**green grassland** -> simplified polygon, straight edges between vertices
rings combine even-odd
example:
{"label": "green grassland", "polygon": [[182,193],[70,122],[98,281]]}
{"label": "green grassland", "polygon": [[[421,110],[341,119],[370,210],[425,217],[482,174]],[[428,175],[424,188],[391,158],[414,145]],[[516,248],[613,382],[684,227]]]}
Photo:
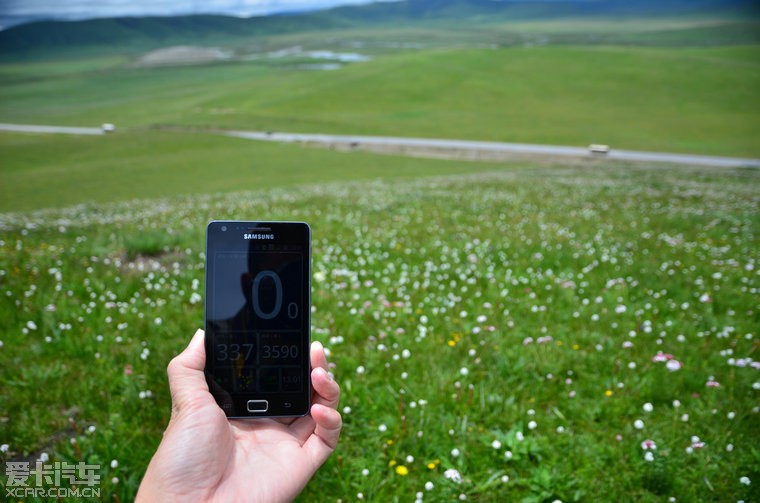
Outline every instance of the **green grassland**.
{"label": "green grassland", "polygon": [[[0,376],[1,444],[7,444],[4,460],[84,461],[101,466],[102,500],[131,501],[171,411],[164,367],[202,322],[203,228],[210,218],[262,218],[308,220],[314,231],[313,338],[325,342],[343,390],[341,409],[346,426],[337,452],[306,489],[302,501],[408,501],[421,491],[425,500],[518,501],[664,501],[757,500],[760,471],[757,349],[758,303],[759,171],[650,167],[608,164],[601,167],[494,166],[491,173],[395,180],[342,182],[79,207],[0,217]],[[671,371],[654,357],[662,351],[682,365]],[[444,476],[452,468],[462,475],[459,483]],[[657,444],[653,452],[641,448],[646,439]]]}
{"label": "green grassland", "polygon": [[[80,461],[100,465],[102,500],[131,501],[171,411],[164,367],[203,322],[204,227],[210,218],[307,220],[314,232],[313,338],[326,344],[343,392],[344,431],[338,450],[307,488],[301,501],[614,501],[754,501],[760,499],[758,315],[760,171],[614,163],[607,160],[473,163],[334,151],[233,139],[202,131],[208,128],[434,137],[577,145],[599,142],[617,148],[760,157],[760,47],[735,26],[697,18],[657,19],[650,23],[568,20],[454,27],[450,23],[275,35],[229,41],[237,57],[289,47],[363,52],[374,58],[329,72],[304,71],[302,57],[139,69],[134,50],[5,60],[0,65],[0,122],[86,126],[114,122],[116,133],[94,137],[0,133],[0,461]],[[712,48],[699,45],[706,34],[724,41]],[[448,469],[459,470],[461,483],[444,476]]]}
{"label": "green grassland", "polygon": [[[433,49],[376,51],[374,60],[327,73],[298,70],[292,60],[264,60],[184,67],[135,68],[129,55],[5,64],[0,67],[0,122],[89,125],[115,121],[118,133],[103,138],[0,134],[3,161],[0,165],[0,211],[18,211],[71,204],[233,190],[242,187],[268,187],[320,181],[445,173],[487,169],[484,165],[409,160],[270,145],[192,133],[167,132],[154,129],[159,124],[203,128],[223,128],[456,138],[578,145],[605,143],[621,148],[748,156],[759,156],[760,50],[755,46],[668,48],[601,46],[559,46],[488,49],[467,47],[475,42],[454,37],[448,42],[465,47],[446,48],[441,33]],[[338,50],[360,33],[354,32],[325,46]],[[284,40],[264,42],[269,49],[299,41],[288,35]],[[364,40],[380,41],[381,31]],[[317,44],[307,35],[301,42]]]}
{"label": "green grassland", "polygon": [[549,46],[491,49],[468,48],[409,51],[377,56],[371,61],[328,72],[303,71],[284,61],[256,61],[174,68],[133,68],[115,59],[98,59],[97,64],[84,61],[67,67],[59,62],[0,65],[0,122],[72,125],[94,125],[110,121],[122,128],[146,128],[156,124],[285,131],[432,137],[577,145],[605,143],[617,148],[759,157],[760,110],[760,49],[756,46],[708,48],[579,47]]}
{"label": "green grassland", "polygon": [[206,134],[178,133],[155,131],[138,131],[101,137],[83,136],[1,134],[0,147],[4,157],[4,164],[0,171],[0,212],[21,212],[36,209],[135,199],[147,200],[170,195],[193,194],[197,195],[246,189],[265,189],[328,181],[386,178],[402,178],[482,171],[493,168],[487,164],[380,156],[359,152],[342,153],[321,149],[249,141]]}

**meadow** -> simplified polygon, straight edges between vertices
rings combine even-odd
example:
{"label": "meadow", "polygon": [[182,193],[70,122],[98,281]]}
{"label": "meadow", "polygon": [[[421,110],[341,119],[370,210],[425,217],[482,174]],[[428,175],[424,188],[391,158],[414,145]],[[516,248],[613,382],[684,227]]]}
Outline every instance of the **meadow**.
{"label": "meadow", "polygon": [[[585,146],[595,141],[617,148],[760,157],[760,47],[753,43],[755,21],[736,26],[702,17],[620,22],[586,20],[364,29],[268,36],[231,45],[239,60],[193,66],[145,68],[134,66],[138,54],[93,52],[0,61],[0,122],[93,126],[113,121],[116,133],[94,137],[1,133],[0,141],[0,462],[84,462],[100,466],[101,501],[131,501],[171,413],[165,367],[203,323],[204,229],[210,219],[306,220],[313,228],[312,338],[325,344],[342,390],[344,429],[338,449],[302,494],[300,501],[760,501],[760,389],[758,276],[760,267],[760,170],[617,163],[602,158],[566,161],[543,159],[487,163],[412,158],[261,143],[212,135],[206,129],[240,129],[496,140]],[[303,70],[303,58],[242,57],[294,46],[365,53],[373,59],[328,72]],[[734,42],[707,48],[694,43],[707,37]]]}
{"label": "meadow", "polygon": [[[486,46],[488,31],[479,42],[469,39],[466,43],[401,50],[367,51],[371,61],[347,65],[336,71],[302,70],[303,59],[266,57],[259,46],[247,49],[261,56],[257,59],[180,67],[136,68],[133,56],[124,55],[0,64],[0,121],[15,123],[96,126],[106,122],[115,123],[120,132],[143,132],[162,125],[202,128],[244,129],[313,133],[359,134],[485,140],[583,146],[593,143],[609,144],[613,148],[752,157],[760,157],[760,122],[755,111],[760,109],[760,50],[757,45],[708,47],[578,46]],[[308,48],[363,52],[346,41],[320,44],[308,37],[301,39],[289,37],[278,42]],[[403,33],[386,32],[387,41],[416,42]]]}
{"label": "meadow", "polygon": [[338,451],[302,494],[302,501],[521,500],[754,501],[760,479],[758,340],[758,170],[713,170],[607,164],[594,167],[500,165],[488,173],[396,180],[323,183],[295,187],[82,206],[0,217],[0,279],[2,283],[0,364],[3,460],[80,461],[102,465],[102,499],[131,500],[171,410],[164,366],[183,347],[203,318],[203,227],[210,218],[260,218],[308,220],[314,231],[313,339],[324,342],[344,393],[340,406],[346,424]]}
{"label": "meadow", "polygon": [[[115,122],[118,133],[105,139],[0,134],[0,211],[19,211],[76,204],[230,190],[243,186],[270,187],[334,180],[483,170],[475,164],[443,164],[338,156],[201,135],[207,129],[237,129],[319,133],[387,135],[585,146],[597,142],[617,148],[750,157],[760,157],[760,121],[756,112],[760,107],[760,49],[741,34],[755,30],[755,21],[687,16],[680,18],[584,19],[463,24],[442,23],[425,25],[305,32],[220,41],[235,57],[230,62],[149,68],[135,66],[141,54],[133,48],[86,50],[61,54],[51,51],[32,57],[0,60],[0,122],[90,126]],[[302,49],[359,52],[373,59],[346,65],[335,71],[304,70],[305,56],[271,57],[272,52],[295,47]],[[700,47],[695,40],[718,44]]]}
{"label": "meadow", "polygon": [[[263,144],[208,135],[205,130],[236,129],[489,140],[583,146],[598,142],[618,148],[751,157],[759,157],[760,54],[758,46],[684,47],[569,46],[477,48],[497,30],[453,40],[447,48],[440,30],[431,41],[432,48],[398,50],[379,47],[382,36],[396,36],[400,40],[419,40],[420,32],[381,32],[364,36],[372,61],[350,64],[336,71],[299,70],[304,58],[273,58],[179,67],[135,68],[133,56],[121,55],[0,63],[0,122],[92,126],[107,122],[116,123],[117,133],[102,137],[69,137],[3,133],[0,137],[0,212],[21,211],[77,204],[236,190],[242,187],[282,187],[301,183],[481,171],[489,167],[471,163],[446,163],[384,158],[357,153],[335,156],[327,152]],[[309,35],[276,38],[280,46],[301,43],[305,49],[345,50],[361,36],[353,31],[322,46]],[[256,47],[264,51],[277,46],[271,39]]]}
{"label": "meadow", "polygon": [[101,203],[123,200],[156,198],[169,195],[205,194],[238,190],[242,187],[263,189],[289,187],[326,181],[389,178],[397,179],[488,170],[493,168],[483,163],[449,162],[374,155],[358,152],[343,155],[323,149],[264,143],[216,136],[203,133],[178,133],[155,131],[142,131],[124,134],[75,137],[56,135],[0,134],[0,146],[7,162],[0,170],[0,211],[16,213],[22,219],[18,212],[80,204]]}

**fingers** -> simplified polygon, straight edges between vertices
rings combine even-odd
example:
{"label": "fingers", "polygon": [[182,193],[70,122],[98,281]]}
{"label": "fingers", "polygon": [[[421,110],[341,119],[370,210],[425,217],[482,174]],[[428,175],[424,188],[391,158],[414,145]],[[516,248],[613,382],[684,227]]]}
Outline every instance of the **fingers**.
{"label": "fingers", "polygon": [[336,448],[342,427],[342,419],[340,413],[335,409],[319,404],[313,404],[309,415],[298,419],[290,427],[296,437],[302,435],[306,438],[301,439],[303,450],[315,471],[322,465]]}
{"label": "fingers", "polygon": [[323,345],[318,341],[314,341],[311,345],[311,363],[312,369],[321,368],[327,371],[328,370],[328,366],[324,349]]}
{"label": "fingers", "polygon": [[313,433],[304,444],[303,447],[311,460],[315,470],[324,463],[337,446],[342,427],[342,419],[340,413],[333,408],[320,404],[312,404],[310,415],[315,425]]}
{"label": "fingers", "polygon": [[[322,449],[327,448],[325,459],[334,450],[340,436],[340,431],[343,426],[343,421],[337,409],[340,401],[340,386],[326,370],[327,363],[325,360],[325,367],[320,366],[311,371],[311,384],[314,389],[314,396],[312,397],[311,414],[315,424],[314,433],[315,437],[319,439],[324,446],[320,449],[318,453],[323,454]],[[324,360],[324,351],[321,351],[322,356]]]}
{"label": "fingers", "polygon": [[342,428],[342,418],[340,414],[337,410],[318,404],[312,405],[311,414],[316,424],[315,434],[328,449],[331,452],[336,448]]}
{"label": "fingers", "polygon": [[312,369],[311,376],[312,386],[315,392],[312,398],[312,403],[321,404],[333,408],[337,408],[340,396],[340,389],[337,383],[329,372],[324,348],[320,342],[314,341],[311,346],[311,361]]}
{"label": "fingers", "polygon": [[205,333],[202,329],[197,329],[190,342],[183,352],[178,355],[174,358],[181,361],[184,366],[197,370],[203,370],[205,365],[205,349],[204,345]]}
{"label": "fingers", "polygon": [[312,386],[314,390],[312,398],[312,404],[318,404],[335,409],[337,408],[340,397],[340,388],[338,384],[330,374],[323,367],[317,367],[312,370],[311,377]]}
{"label": "fingers", "polygon": [[311,378],[312,383],[315,393],[312,399],[312,403],[318,403],[329,407],[336,408],[338,404],[340,395],[340,390],[338,385],[329,372],[324,348],[320,342],[316,341],[311,344],[311,363],[312,367]]}
{"label": "fingers", "polygon": [[178,410],[184,405],[191,403],[199,398],[208,395],[208,387],[203,372],[205,364],[204,330],[198,329],[184,351],[172,359],[167,368],[170,389],[173,409]]}
{"label": "fingers", "polygon": [[313,449],[313,454],[319,463],[323,463],[338,444],[343,421],[337,409],[340,401],[340,387],[328,370],[324,347],[318,341],[311,344],[311,385],[314,389],[314,396],[312,396],[311,415],[315,422],[314,434],[308,441],[312,444],[306,447]]}
{"label": "fingers", "polygon": [[[297,419],[290,426],[294,434],[303,443],[307,442],[319,427],[313,412],[323,407],[336,410],[340,399],[340,388],[338,384],[327,371],[328,366],[322,345],[318,342],[313,342],[311,348],[311,362],[312,366],[311,377],[311,382],[313,390],[312,397],[312,412],[308,416]],[[335,411],[339,420],[341,415]],[[338,425],[338,435],[341,429]]]}
{"label": "fingers", "polygon": [[317,457],[317,461],[321,464],[336,447],[342,427],[342,418],[337,409],[340,398],[340,388],[338,384],[327,370],[327,363],[323,347],[318,341],[312,344],[312,367],[311,380],[314,391],[312,398],[311,416],[315,424],[314,434],[309,440],[306,447],[314,450],[313,454]]}

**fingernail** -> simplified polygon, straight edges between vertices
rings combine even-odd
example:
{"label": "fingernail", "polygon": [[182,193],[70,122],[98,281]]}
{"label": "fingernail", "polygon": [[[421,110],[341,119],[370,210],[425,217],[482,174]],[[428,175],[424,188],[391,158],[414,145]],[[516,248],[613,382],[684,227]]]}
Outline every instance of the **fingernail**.
{"label": "fingernail", "polygon": [[334,375],[323,368],[318,366],[317,371],[324,374],[330,380],[334,380]]}

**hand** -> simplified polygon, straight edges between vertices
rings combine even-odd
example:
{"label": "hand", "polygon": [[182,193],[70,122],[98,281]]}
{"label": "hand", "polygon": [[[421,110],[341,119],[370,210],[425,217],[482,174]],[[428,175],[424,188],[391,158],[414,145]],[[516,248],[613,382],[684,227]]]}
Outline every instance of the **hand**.
{"label": "hand", "polygon": [[311,345],[311,380],[313,389],[310,415],[287,422],[272,419],[228,420],[209,392],[203,371],[205,363],[204,331],[198,330],[186,349],[172,360],[167,368],[172,402],[171,418],[161,443],[150,463],[137,494],[137,501],[165,501],[276,502],[291,501],[299,494],[316,471],[336,448],[342,426],[342,419],[337,409],[340,393],[339,386],[328,373],[324,349],[318,341]]}

